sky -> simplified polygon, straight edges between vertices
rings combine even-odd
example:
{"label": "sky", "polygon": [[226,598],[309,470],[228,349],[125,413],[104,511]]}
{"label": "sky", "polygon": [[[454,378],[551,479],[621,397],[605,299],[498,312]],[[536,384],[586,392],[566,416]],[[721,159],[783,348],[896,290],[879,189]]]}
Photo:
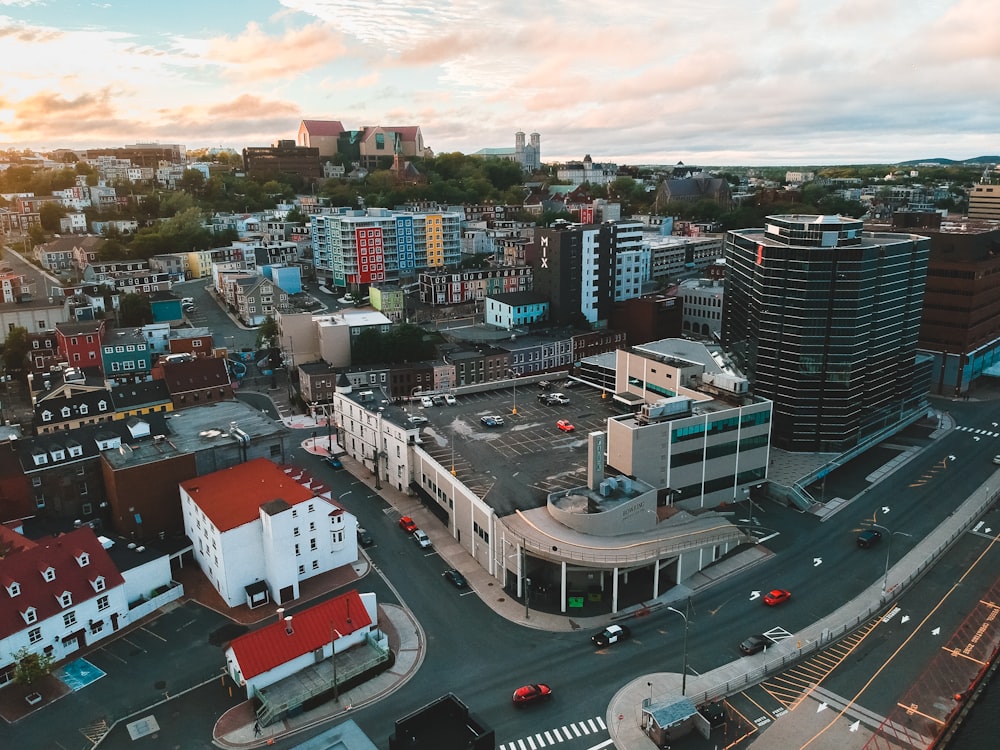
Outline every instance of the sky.
{"label": "sky", "polygon": [[278,139],[295,139],[301,119],[339,120],[346,127],[420,125],[426,146],[439,153],[513,146],[515,131],[540,132],[542,162],[592,159],[620,164],[795,165],[886,163],[934,157],[961,159],[1000,153],[1000,1],[990,0],[597,0],[582,3],[563,0],[111,0],[0,0],[0,148],[82,148],[150,142],[185,144],[186,148],[268,146]]}

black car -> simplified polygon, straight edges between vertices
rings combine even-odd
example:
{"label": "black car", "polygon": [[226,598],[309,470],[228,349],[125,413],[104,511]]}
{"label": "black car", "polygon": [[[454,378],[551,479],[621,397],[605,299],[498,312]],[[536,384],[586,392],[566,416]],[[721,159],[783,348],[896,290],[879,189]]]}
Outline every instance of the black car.
{"label": "black car", "polygon": [[362,547],[369,547],[374,544],[374,540],[368,531],[362,528],[357,528],[357,538]]}
{"label": "black car", "polygon": [[593,635],[591,639],[594,645],[600,648],[604,648],[614,643],[628,639],[631,635],[630,629],[627,626],[618,624],[609,626],[599,633]]}
{"label": "black car", "polygon": [[454,569],[450,569],[445,571],[442,575],[457,588],[461,589],[467,587],[467,582],[463,575],[458,571]]}
{"label": "black car", "polygon": [[872,547],[880,541],[882,536],[881,531],[874,529],[866,529],[857,536],[856,542],[858,547],[864,549]]}
{"label": "black car", "polygon": [[747,655],[755,654],[763,650],[771,642],[768,638],[762,635],[754,635],[749,637],[740,644],[739,648],[742,654]]}

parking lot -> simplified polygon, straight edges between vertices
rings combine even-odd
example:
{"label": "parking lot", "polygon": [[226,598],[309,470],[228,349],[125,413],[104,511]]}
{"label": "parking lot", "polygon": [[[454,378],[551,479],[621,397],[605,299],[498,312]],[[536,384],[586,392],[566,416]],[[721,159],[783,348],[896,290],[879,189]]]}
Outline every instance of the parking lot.
{"label": "parking lot", "polygon": [[[424,407],[415,402],[408,409],[429,419],[421,432],[424,450],[443,466],[454,469],[459,479],[494,508],[499,515],[543,506],[548,493],[579,486],[586,482],[587,433],[605,429],[607,417],[622,413],[621,407],[597,390],[579,384],[574,388],[561,390],[569,399],[569,404],[547,405],[538,401],[539,386],[533,385],[495,391],[458,396],[456,405]],[[489,428],[480,421],[487,415],[501,415],[505,424]],[[555,424],[560,420],[568,420],[576,428],[571,432],[561,431]]]}

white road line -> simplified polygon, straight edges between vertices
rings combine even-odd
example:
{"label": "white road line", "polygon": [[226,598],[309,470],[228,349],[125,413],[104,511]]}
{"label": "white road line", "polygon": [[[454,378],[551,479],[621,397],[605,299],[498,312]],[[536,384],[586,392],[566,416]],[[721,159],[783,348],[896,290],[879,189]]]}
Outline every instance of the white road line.
{"label": "white road line", "polygon": [[608,729],[607,728],[605,722],[604,722],[602,717],[598,716],[596,720],[602,730]]}
{"label": "white road line", "polygon": [[555,744],[556,740],[553,740],[552,732],[547,730],[544,733],[545,737],[549,744]]}
{"label": "white road line", "polygon": [[584,735],[588,735],[592,732],[591,731],[587,725],[587,724],[583,722],[579,722],[578,725],[579,723],[580,728]]}
{"label": "white road line", "polygon": [[611,746],[613,744],[613,740],[609,738],[609,739],[594,746],[593,746],[587,750],[600,750],[603,748]]}
{"label": "white road line", "polygon": [[541,734],[537,734],[536,733],[535,738],[538,743],[539,747],[545,747],[546,743]]}
{"label": "white road line", "polygon": [[588,723],[594,733],[598,732],[599,730],[594,720],[592,719],[587,721],[589,722]]}
{"label": "white road line", "polygon": [[564,739],[569,740],[567,739],[571,739],[571,735],[570,731],[568,727],[564,725],[564,726],[560,728],[562,729],[562,733],[565,735]]}
{"label": "white road line", "polygon": [[526,739],[530,748],[530,750],[536,750],[536,746],[532,738],[530,736],[526,738]]}
{"label": "white road line", "polygon": [[570,725],[571,728],[576,736],[577,737],[579,737],[583,735],[577,727],[575,723]]}

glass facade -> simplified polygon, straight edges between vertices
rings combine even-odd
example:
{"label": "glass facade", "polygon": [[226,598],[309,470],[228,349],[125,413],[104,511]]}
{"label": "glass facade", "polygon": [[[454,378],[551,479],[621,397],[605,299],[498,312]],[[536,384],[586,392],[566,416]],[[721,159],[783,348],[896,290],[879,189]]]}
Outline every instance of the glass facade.
{"label": "glass facade", "polygon": [[926,380],[916,372],[916,351],[929,252],[929,238],[906,234],[863,234],[860,220],[825,216],[770,216],[764,229],[737,230],[727,234],[725,247],[727,268],[723,342],[751,379],[755,395],[774,401],[773,441],[776,446],[793,451],[843,452],[926,406]]}

